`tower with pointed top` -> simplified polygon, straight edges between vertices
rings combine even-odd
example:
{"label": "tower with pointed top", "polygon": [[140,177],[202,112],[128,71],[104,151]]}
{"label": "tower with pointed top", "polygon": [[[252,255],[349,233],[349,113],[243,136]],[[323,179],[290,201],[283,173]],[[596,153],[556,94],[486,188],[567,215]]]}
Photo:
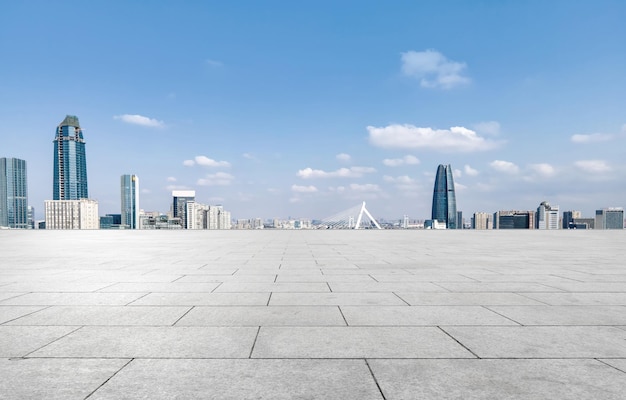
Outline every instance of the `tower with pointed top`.
{"label": "tower with pointed top", "polygon": [[77,116],[67,115],[63,121],[57,127],[54,142],[54,165],[53,188],[53,200],[76,200],[88,198],[87,173],[85,151],[85,143],[79,121]]}
{"label": "tower with pointed top", "polygon": [[447,229],[457,229],[457,215],[455,190],[451,165],[446,165],[440,164],[438,167],[434,187],[432,207],[432,220],[436,220],[441,223],[445,223]]}

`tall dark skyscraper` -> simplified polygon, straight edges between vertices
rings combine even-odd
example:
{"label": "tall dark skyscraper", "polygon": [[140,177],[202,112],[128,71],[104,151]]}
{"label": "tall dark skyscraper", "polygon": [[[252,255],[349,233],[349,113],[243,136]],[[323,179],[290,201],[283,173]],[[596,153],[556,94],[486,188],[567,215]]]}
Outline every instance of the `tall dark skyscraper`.
{"label": "tall dark skyscraper", "polygon": [[53,200],[76,200],[88,197],[87,173],[85,151],[85,143],[81,129],[79,124],[78,117],[67,115],[57,128],[54,143],[54,166],[53,189]]}
{"label": "tall dark skyscraper", "polygon": [[450,165],[444,165],[440,164],[438,167],[434,187],[432,209],[432,220],[436,220],[441,223],[445,223],[447,229],[457,229],[457,219],[456,200],[454,184],[452,170]]}
{"label": "tall dark skyscraper", "polygon": [[27,175],[26,170],[26,161],[15,158],[0,158],[0,227],[7,227],[17,229],[29,229],[28,218]]}

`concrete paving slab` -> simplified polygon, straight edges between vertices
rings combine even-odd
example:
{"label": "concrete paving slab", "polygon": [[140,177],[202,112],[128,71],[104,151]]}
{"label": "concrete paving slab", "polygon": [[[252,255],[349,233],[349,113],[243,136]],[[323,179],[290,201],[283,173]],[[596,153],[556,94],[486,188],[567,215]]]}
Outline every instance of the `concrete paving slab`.
{"label": "concrete paving slab", "polygon": [[0,358],[22,357],[52,342],[77,329],[76,327],[68,327],[52,326],[48,327],[26,326],[8,326],[4,325],[0,327]]}
{"label": "concrete paving slab", "polygon": [[613,327],[579,326],[544,327],[535,326],[487,327],[474,326],[476,327],[445,326],[441,327],[463,345],[482,358],[589,358],[612,357],[626,357],[626,331]]}
{"label": "concrete paving slab", "polygon": [[360,282],[377,282],[372,277],[366,274],[362,274],[358,275],[354,274],[339,275],[337,274],[333,275],[301,274],[293,274],[287,275],[279,274],[276,280],[277,283],[302,282],[345,282],[349,283]]}
{"label": "concrete paving slab", "polygon": [[30,293],[2,301],[0,301],[0,306],[7,305],[43,305],[47,306],[56,305],[125,305],[145,295],[145,293],[86,293],[82,292],[76,293],[51,293],[48,292],[44,293]]}
{"label": "concrete paving slab", "polygon": [[276,274],[265,274],[261,275],[243,274],[236,274],[234,275],[186,275],[177,280],[178,283],[189,282],[195,283],[202,282],[230,282],[253,283],[273,283],[276,279]]}
{"label": "concrete paving slab", "polygon": [[263,326],[260,330],[252,355],[253,358],[475,358],[475,356],[461,346],[441,330],[433,327],[268,327]]}
{"label": "concrete paving slab", "polygon": [[175,324],[178,326],[346,326],[338,307],[324,306],[309,307],[283,306],[252,306],[206,307],[195,307]]}
{"label": "concrete paving slab", "polygon": [[341,283],[333,282],[328,284],[333,292],[401,292],[450,292],[447,289],[429,282],[395,282],[387,283],[383,282],[351,283]]}
{"label": "concrete paving slab", "polygon": [[395,293],[405,301],[412,306],[423,305],[458,305],[456,306],[469,305],[483,306],[490,305],[535,305],[546,304],[536,300],[530,299],[529,296],[512,293],[491,292],[471,293],[467,292],[461,293],[402,293]]}
{"label": "concrete paving slab", "polygon": [[473,283],[457,282],[440,282],[437,284],[452,292],[560,292],[565,291],[556,287],[552,282],[549,284],[509,282],[477,282]]}
{"label": "concrete paving slab", "polygon": [[99,358],[249,358],[258,329],[254,327],[99,327],[90,326],[81,328],[55,342],[48,345],[29,355],[29,357]]}
{"label": "concrete paving slab", "polygon": [[0,398],[5,400],[44,399],[84,399],[124,366],[129,360],[103,360],[91,359],[87,360],[65,359],[0,359]]}
{"label": "concrete paving slab", "polygon": [[566,293],[528,293],[524,294],[526,297],[534,299],[548,305],[603,305],[607,306],[614,305],[626,305],[626,293],[614,293],[592,292],[584,292],[580,293],[572,292]]}
{"label": "concrete paving slab", "polygon": [[620,358],[618,359],[600,359],[599,361],[603,362],[613,367],[626,374],[626,358]]}
{"label": "concrete paving slab", "polygon": [[26,315],[28,315],[44,309],[47,307],[37,306],[20,306],[4,305],[0,305],[0,324],[3,324]]}
{"label": "concrete paving slab", "polygon": [[385,274],[377,273],[371,275],[374,280],[378,282],[476,282],[475,280],[455,273],[444,273],[412,274],[407,275],[403,274]]}
{"label": "concrete paving slab", "polygon": [[290,305],[291,306],[329,306],[334,305],[338,306],[347,305],[399,305],[397,306],[407,305],[404,301],[397,296],[391,293],[273,293],[269,302],[270,306]]}
{"label": "concrete paving slab", "polygon": [[561,291],[572,292],[611,292],[626,293],[626,282],[580,282],[560,283],[552,282],[548,285]]}
{"label": "concrete paving slab", "polygon": [[8,322],[7,325],[35,325],[42,326],[91,325],[137,325],[141,326],[172,325],[188,311],[191,307],[159,307],[137,306],[53,306],[39,312]]}
{"label": "concrete paving slab", "polygon": [[0,304],[4,304],[2,302],[8,299],[10,299],[18,297],[23,295],[27,293],[28,292],[8,292],[6,293],[0,292]]}
{"label": "concrete paving slab", "polygon": [[256,293],[279,292],[331,292],[327,284],[319,282],[303,283],[243,283],[227,282],[220,285],[215,291],[216,293],[235,292],[241,293],[242,292]]}
{"label": "concrete paving slab", "polygon": [[131,292],[137,293],[158,292],[175,292],[180,293],[199,292],[203,293],[212,291],[220,285],[220,283],[213,282],[205,283],[185,283],[174,282],[170,283],[118,283],[109,285],[99,291],[108,293],[115,292],[122,292],[126,293]]}
{"label": "concrete paving slab", "polygon": [[267,305],[270,298],[270,293],[150,293],[131,303],[134,306],[142,305],[147,306],[263,306]]}
{"label": "concrete paving slab", "polygon": [[157,398],[164,399],[301,399],[383,399],[371,375],[367,366],[363,360],[254,360],[179,360],[169,359],[161,360],[147,359],[133,361],[98,390],[90,399],[135,399],[140,398],[153,399]]}
{"label": "concrete paving slab", "polygon": [[626,325],[626,307],[622,306],[544,306],[489,306],[488,308],[523,325]]}
{"label": "concrete paving slab", "polygon": [[100,289],[102,289],[110,285],[110,283],[83,283],[51,282],[19,282],[2,286],[2,291],[5,292],[94,292]]}
{"label": "concrete paving slab", "polygon": [[349,326],[427,326],[450,325],[519,325],[514,322],[495,313],[483,307],[474,306],[351,306],[340,306],[342,312]]}
{"label": "concrete paving slab", "polygon": [[572,400],[587,399],[622,399],[626,390],[626,375],[595,360],[370,360],[369,364],[384,394],[387,399],[521,399],[568,399]]}

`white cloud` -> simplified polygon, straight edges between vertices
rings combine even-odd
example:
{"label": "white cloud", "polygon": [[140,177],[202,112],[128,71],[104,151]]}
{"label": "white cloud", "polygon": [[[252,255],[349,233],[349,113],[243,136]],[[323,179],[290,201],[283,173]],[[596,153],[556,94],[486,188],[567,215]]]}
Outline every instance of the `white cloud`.
{"label": "white cloud", "polygon": [[141,188],[141,193],[144,194],[150,194],[151,192],[151,190],[149,189],[143,188],[142,190]]}
{"label": "white cloud", "polygon": [[478,132],[483,134],[495,136],[499,135],[500,131],[500,123],[496,121],[487,121],[483,122],[480,122],[472,126]]}
{"label": "white cloud", "polygon": [[458,182],[455,182],[455,191],[464,191],[468,189],[468,187],[467,186],[462,184]]}
{"label": "white cloud", "polygon": [[348,154],[345,153],[341,153],[336,155],[336,159],[342,162],[348,162],[351,160],[351,156]]}
{"label": "white cloud", "polygon": [[475,169],[474,169],[469,165],[465,165],[464,167],[464,171],[466,175],[471,176],[477,176],[479,173],[480,172]]}
{"label": "white cloud", "polygon": [[256,157],[255,157],[249,153],[243,153],[242,156],[243,157],[250,160],[256,160]]}
{"label": "white cloud", "polygon": [[234,179],[233,175],[223,172],[218,172],[214,174],[209,174],[202,178],[197,180],[196,184],[202,186],[227,186],[231,184]]}
{"label": "white cloud", "polygon": [[166,180],[169,182],[175,182],[178,180],[174,177],[170,176],[171,177],[167,177]]}
{"label": "white cloud", "polygon": [[360,177],[367,173],[371,173],[376,172],[376,169],[369,167],[352,167],[350,168],[341,168],[335,171],[327,172],[322,170],[318,170],[310,168],[306,168],[298,171],[297,176],[304,179],[320,178],[351,177],[349,178]]}
{"label": "white cloud", "polygon": [[536,173],[544,177],[549,177],[554,176],[556,172],[555,168],[551,165],[546,163],[541,163],[537,164],[533,164],[529,165],[529,168]]}
{"label": "white cloud", "polygon": [[467,84],[472,81],[463,74],[467,64],[449,60],[442,54],[434,50],[420,51],[422,52],[410,51],[403,53],[401,57],[402,63],[402,72],[406,75],[420,80],[421,87],[450,89],[456,86]]}
{"label": "white cloud", "polygon": [[381,190],[379,186],[375,184],[356,184],[354,183],[349,185],[350,189],[354,191],[363,192],[380,192]]}
{"label": "white cloud", "polygon": [[378,127],[368,126],[369,137],[370,143],[376,146],[386,148],[397,148],[414,149],[421,148],[437,150],[447,152],[467,152],[487,150],[497,147],[498,143],[479,136],[472,130],[462,127],[452,127],[448,130],[440,129],[435,129],[428,127],[418,127],[408,124],[400,125],[394,124],[383,127]]}
{"label": "white cloud", "polygon": [[587,143],[602,142],[612,140],[615,135],[598,133],[594,133],[592,134],[576,134],[571,136],[571,141],[575,143]]}
{"label": "white cloud", "polygon": [[198,165],[208,167],[229,167],[232,165],[226,161],[217,161],[202,155],[201,156],[197,156],[192,160],[187,160],[183,161],[183,165],[187,166],[191,166]]}
{"label": "white cloud", "polygon": [[580,169],[586,172],[595,173],[607,172],[613,170],[605,161],[601,160],[580,160],[582,161],[577,161],[573,164]]}
{"label": "white cloud", "polygon": [[458,169],[454,169],[453,172],[453,176],[456,177],[461,177],[462,175],[462,171]]}
{"label": "white cloud", "polygon": [[392,159],[384,159],[383,162],[384,165],[392,167],[395,167],[403,165],[416,165],[420,163],[419,159],[416,157],[412,155],[407,155],[402,158]]}
{"label": "white cloud", "polygon": [[406,175],[395,177],[385,175],[384,177],[383,175],[383,179],[385,182],[403,184],[411,184],[415,182],[415,180]]}
{"label": "white cloud", "polygon": [[302,193],[314,193],[318,191],[318,190],[315,186],[311,185],[307,186],[303,186],[295,185],[296,184],[292,185],[291,189],[293,192]]}
{"label": "white cloud", "polygon": [[625,123],[622,127],[622,131],[625,132],[626,132],[626,125]]}
{"label": "white cloud", "polygon": [[188,190],[189,188],[188,186],[182,185],[169,185],[164,188],[168,191],[179,190]]}
{"label": "white cloud", "polygon": [[495,160],[489,164],[494,169],[500,172],[511,173],[509,174],[514,174],[519,172],[519,168],[518,166],[511,162],[499,160]]}
{"label": "white cloud", "polygon": [[164,122],[144,116],[140,115],[123,114],[123,115],[114,116],[113,119],[120,120],[126,123],[148,127],[162,128],[165,126]]}

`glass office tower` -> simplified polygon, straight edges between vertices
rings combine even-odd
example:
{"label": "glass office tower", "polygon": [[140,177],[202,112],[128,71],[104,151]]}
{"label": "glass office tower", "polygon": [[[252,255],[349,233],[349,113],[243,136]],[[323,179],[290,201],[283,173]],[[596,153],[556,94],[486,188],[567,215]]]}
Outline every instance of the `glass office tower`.
{"label": "glass office tower", "polygon": [[17,229],[29,229],[28,216],[28,202],[27,179],[26,161],[15,158],[0,158],[0,226]]}
{"label": "glass office tower", "polygon": [[121,176],[121,225],[124,225],[130,229],[139,229],[139,180],[137,176],[127,174]]}
{"label": "glass office tower", "polygon": [[85,143],[78,119],[76,116],[67,115],[57,128],[54,143],[54,162],[53,195],[53,200],[76,200],[84,198],[88,198],[87,173],[85,151]]}
{"label": "glass office tower", "polygon": [[432,207],[432,220],[436,220],[441,223],[445,223],[447,229],[457,229],[457,216],[455,190],[451,165],[444,165],[440,164],[438,167],[434,187]]}

